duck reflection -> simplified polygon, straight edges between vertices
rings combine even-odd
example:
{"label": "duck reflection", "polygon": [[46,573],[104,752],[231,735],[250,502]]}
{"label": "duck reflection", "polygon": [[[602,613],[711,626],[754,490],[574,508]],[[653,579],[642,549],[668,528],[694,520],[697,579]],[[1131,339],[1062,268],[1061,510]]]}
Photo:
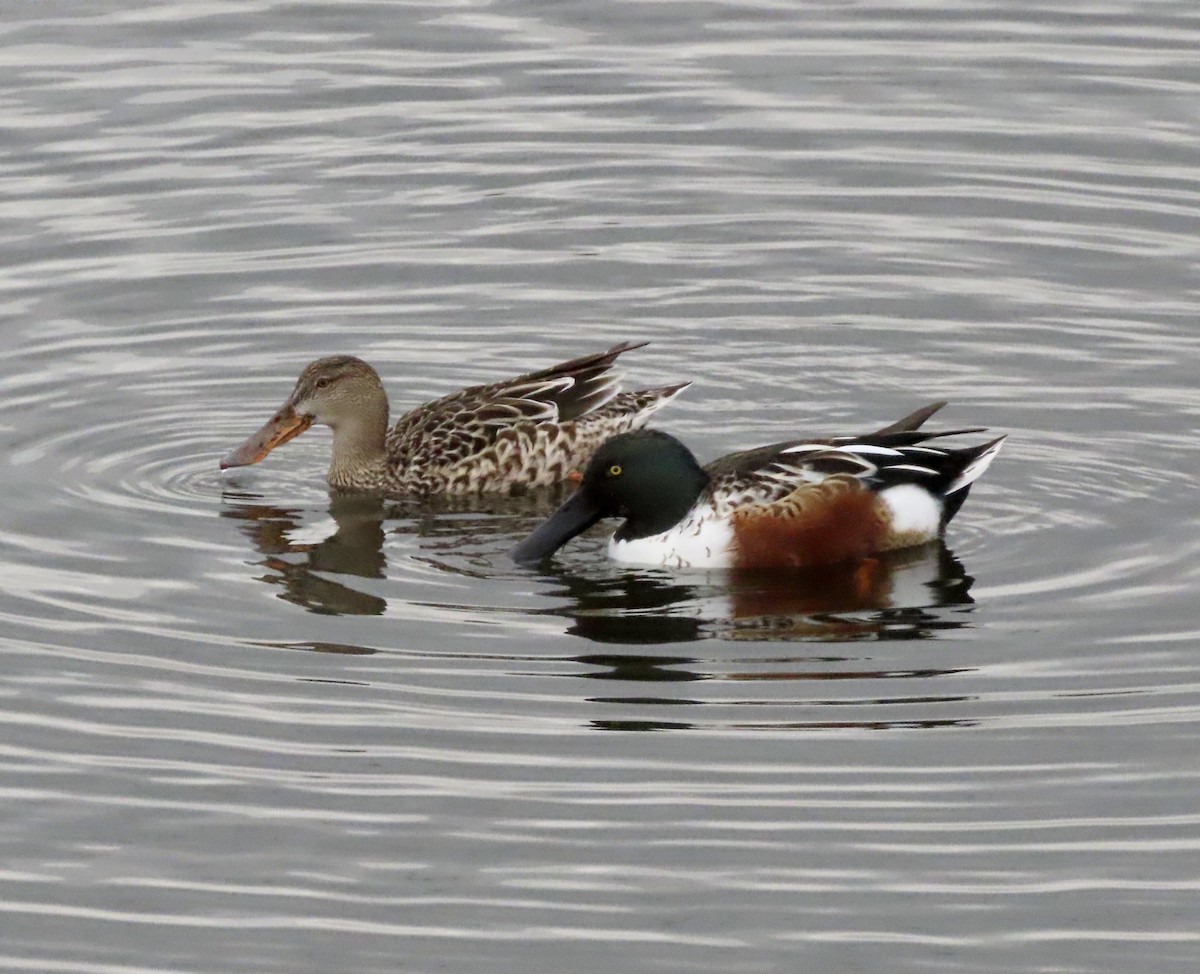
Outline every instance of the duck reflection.
{"label": "duck reflection", "polygon": [[386,608],[386,600],[326,576],[349,576],[372,579],[385,578],[386,560],[383,549],[384,504],[380,498],[356,495],[332,496],[329,511],[336,529],[321,541],[309,542],[295,539],[303,536],[302,523],[306,511],[265,504],[255,495],[226,491],[221,516],[240,522],[240,528],[263,558],[259,563],[270,572],[258,580],[280,588],[279,597],[314,612],[341,615],[381,615]]}
{"label": "duck reflection", "polygon": [[[660,716],[650,719],[641,714],[592,720],[592,727],[605,730],[676,730],[701,726],[701,722],[663,719],[662,708],[694,707],[713,703],[696,695],[635,692],[629,683],[661,686],[714,679],[747,683],[788,681],[815,689],[818,683],[829,688],[788,701],[753,699],[727,702],[729,707],[776,706],[794,713],[796,708],[867,708],[871,718],[760,721],[720,720],[721,726],[748,729],[870,729],[959,726],[970,721],[938,716],[911,717],[911,704],[925,709],[965,702],[964,695],[928,693],[928,680],[964,672],[965,667],[886,668],[859,653],[810,651],[813,645],[928,639],[936,634],[967,625],[972,581],[959,560],[940,542],[857,563],[803,573],[769,572],[699,575],[689,579],[644,572],[629,572],[599,579],[559,576],[568,605],[554,611],[571,619],[566,632],[599,643],[632,645],[659,644],[654,654],[589,653],[574,657],[584,678],[622,684],[631,691],[590,697],[588,702],[621,708],[656,709]],[[794,645],[808,650],[726,660],[663,652],[663,644],[705,639]],[[871,693],[846,700],[836,686],[873,688]],[[910,694],[896,689],[899,681],[917,681],[922,691]],[[903,718],[893,718],[897,705],[905,707]]]}
{"label": "duck reflection", "polygon": [[571,620],[566,632],[595,642],[636,645],[694,641],[713,637],[752,641],[827,641],[921,639],[968,624],[965,609],[974,604],[969,592],[973,579],[941,540],[928,545],[885,554],[856,563],[799,571],[728,572],[682,576],[646,571],[626,571],[599,578],[562,574],[553,575],[567,604],[548,611]]}
{"label": "duck reflection", "polygon": [[221,516],[234,520],[263,559],[258,563],[269,571],[257,580],[280,588],[278,597],[316,613],[335,615],[382,615],[388,607],[386,599],[354,587],[353,579],[386,579],[388,566],[385,550],[385,520],[401,526],[394,529],[422,539],[421,553],[412,555],[413,560],[445,573],[476,577],[491,577],[491,558],[479,554],[481,543],[486,546],[494,536],[505,550],[518,538],[513,519],[519,516],[521,525],[547,517],[564,499],[566,488],[546,488],[514,496],[398,500],[358,493],[331,491],[327,512],[333,527],[319,526],[324,536],[313,541],[312,510],[265,504],[261,495],[232,489],[223,492]]}
{"label": "duck reflection", "polygon": [[[556,605],[540,613],[563,620],[565,632],[594,646],[572,657],[576,676],[602,691],[584,698],[604,710],[590,725],[603,730],[674,730],[706,726],[777,730],[956,726],[965,722],[944,714],[944,707],[964,701],[964,696],[933,692],[929,681],[963,672],[963,667],[898,666],[895,652],[862,651],[865,645],[898,640],[926,640],[970,623],[972,579],[945,545],[940,542],[847,565],[802,572],[702,572],[689,574],[619,568],[597,556],[586,575],[559,567],[539,576]],[[333,530],[314,537],[311,509],[267,504],[259,495],[229,490],[221,515],[234,521],[261,557],[258,580],[275,588],[280,598],[313,612],[340,615],[382,615],[388,607],[385,599],[363,588],[396,572],[388,563],[385,528],[421,541],[402,557],[441,573],[476,576],[503,587],[515,577],[498,572],[497,564],[532,519],[544,517],[561,499],[555,493],[472,502],[397,502],[364,495],[331,493],[328,511]],[[293,648],[335,653],[374,652],[367,648],[328,642],[289,644]],[[769,653],[746,652],[738,643],[772,647]],[[758,690],[722,699],[732,685]],[[700,690],[704,680],[727,688],[720,694]]]}

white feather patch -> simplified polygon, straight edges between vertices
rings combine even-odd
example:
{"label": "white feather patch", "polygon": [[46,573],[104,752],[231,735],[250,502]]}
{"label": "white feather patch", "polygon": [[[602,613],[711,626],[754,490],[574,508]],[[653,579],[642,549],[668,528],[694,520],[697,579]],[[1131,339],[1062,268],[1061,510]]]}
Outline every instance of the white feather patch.
{"label": "white feather patch", "polygon": [[913,464],[893,464],[883,469],[890,471],[901,470],[929,475],[934,475],[938,472],[930,468]]}
{"label": "white feather patch", "polygon": [[516,391],[524,397],[532,397],[553,392],[564,392],[576,384],[573,376],[561,376],[524,388],[518,386]]}
{"label": "white feather patch", "polygon": [[938,536],[942,511],[942,504],[924,488],[911,484],[902,484],[881,491],[878,497],[886,503],[891,514],[893,532],[909,534],[929,540]]}
{"label": "white feather patch", "polygon": [[902,456],[901,452],[895,449],[871,445],[861,444],[850,444],[839,448],[845,451],[856,454],[867,455],[893,456],[896,457]]}

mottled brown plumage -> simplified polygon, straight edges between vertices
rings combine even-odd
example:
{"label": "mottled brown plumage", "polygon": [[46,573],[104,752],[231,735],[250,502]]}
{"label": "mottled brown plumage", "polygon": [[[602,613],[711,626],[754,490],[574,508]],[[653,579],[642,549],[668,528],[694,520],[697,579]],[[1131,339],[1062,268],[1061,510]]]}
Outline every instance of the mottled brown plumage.
{"label": "mottled brown plumage", "polygon": [[585,464],[596,447],[611,435],[642,427],[652,415],[690,383],[630,393],[618,393],[619,376],[611,370],[618,355],[647,343],[621,343],[607,350],[504,381],[468,388],[408,411],[388,430],[388,400],[379,376],[369,364],[349,355],[315,360],[303,370],[290,397],[270,421],[222,460],[222,468],[258,462],[272,449],[316,423],[330,426],[335,436],[328,480],[332,487],[395,494],[472,494],[554,484]]}

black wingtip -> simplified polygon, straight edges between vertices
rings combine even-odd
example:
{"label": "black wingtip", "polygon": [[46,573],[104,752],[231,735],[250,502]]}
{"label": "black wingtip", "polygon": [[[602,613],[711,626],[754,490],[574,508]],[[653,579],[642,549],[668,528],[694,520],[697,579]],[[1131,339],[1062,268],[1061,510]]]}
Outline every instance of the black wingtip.
{"label": "black wingtip", "polygon": [[629,341],[621,342],[613,346],[604,354],[615,357],[625,352],[644,347],[650,344],[649,340],[641,341]]}

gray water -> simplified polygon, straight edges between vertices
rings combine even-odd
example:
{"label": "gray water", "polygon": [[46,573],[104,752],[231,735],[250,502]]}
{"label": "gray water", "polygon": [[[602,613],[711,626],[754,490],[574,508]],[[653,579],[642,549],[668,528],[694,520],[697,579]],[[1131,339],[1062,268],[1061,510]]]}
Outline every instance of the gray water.
{"label": "gray water", "polygon": [[[1200,970],[1200,545],[1195,488],[1200,408],[1200,18],[1193,3],[507,3],[61,2],[7,3],[0,29],[0,256],[2,487],[0,538],[0,970],[81,974],[316,972],[1187,972]],[[659,419],[704,458],[789,436],[866,430],[941,397],[952,401],[939,421],[1011,434],[939,548],[891,563],[866,598],[850,584],[622,569],[605,562],[602,532],[566,548],[548,571],[515,568],[503,552],[555,502],[544,496],[454,504],[333,500],[323,484],[329,431],[314,429],[255,467],[222,473],[216,460],[279,405],[305,361],[338,351],[366,357],[384,376],[396,412],[473,382],[499,378],[629,339],[652,342],[622,359],[630,387],[696,380]]]}

